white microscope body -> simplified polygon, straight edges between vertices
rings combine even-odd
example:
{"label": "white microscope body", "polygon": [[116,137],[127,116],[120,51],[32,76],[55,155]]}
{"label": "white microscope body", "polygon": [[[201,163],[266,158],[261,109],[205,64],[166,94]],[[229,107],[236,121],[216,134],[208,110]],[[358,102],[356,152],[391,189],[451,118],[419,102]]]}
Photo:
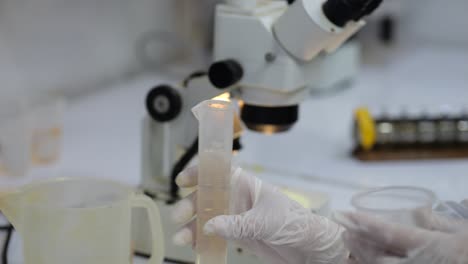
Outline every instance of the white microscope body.
{"label": "white microscope body", "polygon": [[238,86],[243,101],[250,104],[266,106],[287,106],[297,104],[307,96],[307,88],[320,80],[322,71],[320,67],[327,57],[322,53],[331,53],[339,47],[360,28],[364,25],[363,21],[349,23],[344,29],[332,24],[324,15],[320,8],[323,1],[319,0],[301,0],[288,7],[284,1],[271,1],[260,2],[256,8],[249,10],[227,5],[218,5],[216,17],[214,56],[216,61],[234,59],[244,68],[244,75]]}
{"label": "white microscope body", "polygon": [[[297,0],[289,6],[285,1],[259,0],[231,0],[216,7],[214,39],[214,63],[207,73],[197,73],[186,80],[182,86],[164,85],[155,88],[149,93],[146,103],[149,114],[143,119],[142,138],[142,174],[141,187],[149,194],[154,196],[162,211],[166,242],[166,258],[193,262],[194,256],[190,247],[183,248],[172,246],[171,238],[177,228],[170,220],[170,204],[179,198],[174,181],[175,174],[188,162],[185,154],[193,148],[197,138],[197,123],[189,110],[203,100],[209,99],[226,92],[230,92],[231,96],[242,101],[241,118],[248,128],[265,133],[281,132],[290,128],[298,120],[298,104],[308,96],[309,87],[322,82],[326,72],[346,78],[354,76],[355,72],[346,72],[339,67],[334,68],[327,64],[327,59],[335,55],[334,61],[346,60],[354,54],[345,48],[342,54],[325,55],[336,50],[365,24],[361,17],[368,14],[371,10],[362,11],[361,16],[357,15],[351,19],[334,23],[326,16],[325,7],[327,2],[340,2],[342,0]],[[135,247],[138,252],[148,253],[151,245],[146,231],[148,226],[141,214],[137,213],[134,220]],[[230,263],[259,263],[255,258],[239,249],[232,248],[229,253]],[[379,2],[382,0],[354,0],[366,8],[372,2]]]}

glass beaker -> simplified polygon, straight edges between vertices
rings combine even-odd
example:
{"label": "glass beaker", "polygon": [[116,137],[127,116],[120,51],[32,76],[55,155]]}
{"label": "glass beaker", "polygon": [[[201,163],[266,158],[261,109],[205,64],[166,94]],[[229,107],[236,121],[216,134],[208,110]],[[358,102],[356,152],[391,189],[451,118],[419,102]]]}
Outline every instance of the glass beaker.
{"label": "glass beaker", "polygon": [[164,248],[159,211],[155,203],[149,198],[130,187],[113,181],[88,178],[59,178],[32,183],[12,192],[0,194],[0,208],[22,237],[25,264],[61,264],[65,263],[82,264],[100,264],[104,263],[121,264],[132,263],[131,220],[131,211],[133,207],[146,208],[151,228],[152,242],[152,256],[148,263],[155,264],[162,263]]}
{"label": "glass beaker", "polygon": [[352,197],[351,204],[360,212],[370,214],[384,219],[391,222],[402,224],[408,226],[427,228],[431,224],[427,222],[432,212],[432,208],[436,201],[436,195],[431,191],[420,187],[402,186],[392,186],[390,187],[375,188],[358,193]]}

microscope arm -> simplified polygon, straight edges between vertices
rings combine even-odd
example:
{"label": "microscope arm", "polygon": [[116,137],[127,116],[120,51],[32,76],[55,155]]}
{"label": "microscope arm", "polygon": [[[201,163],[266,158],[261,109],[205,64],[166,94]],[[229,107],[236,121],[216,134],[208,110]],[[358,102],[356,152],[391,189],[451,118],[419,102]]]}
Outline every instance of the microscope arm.
{"label": "microscope arm", "polygon": [[142,122],[142,151],[141,156],[142,164],[142,180],[141,185],[148,194],[161,196],[157,198],[172,200],[174,194],[173,178],[174,168],[179,160],[193,144],[197,137],[197,122],[190,110],[200,102],[212,98],[229,91],[229,88],[222,90],[214,87],[206,74],[198,74],[188,79],[180,86],[164,85],[160,85],[154,88],[149,92],[146,100],[147,110],[150,115],[145,116]]}

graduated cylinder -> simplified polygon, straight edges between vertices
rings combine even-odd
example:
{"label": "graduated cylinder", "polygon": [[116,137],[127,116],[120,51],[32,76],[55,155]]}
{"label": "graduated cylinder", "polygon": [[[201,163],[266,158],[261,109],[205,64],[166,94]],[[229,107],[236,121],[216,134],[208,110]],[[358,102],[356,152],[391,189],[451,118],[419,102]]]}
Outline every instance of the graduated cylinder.
{"label": "graduated cylinder", "polygon": [[229,187],[233,138],[234,107],[229,101],[209,100],[201,103],[192,110],[199,122],[199,170],[197,204],[197,235],[196,239],[197,263],[202,264],[219,264],[226,263],[227,247],[225,240],[215,236],[207,236],[203,234],[203,228],[207,221],[216,216],[228,213],[229,203]]}

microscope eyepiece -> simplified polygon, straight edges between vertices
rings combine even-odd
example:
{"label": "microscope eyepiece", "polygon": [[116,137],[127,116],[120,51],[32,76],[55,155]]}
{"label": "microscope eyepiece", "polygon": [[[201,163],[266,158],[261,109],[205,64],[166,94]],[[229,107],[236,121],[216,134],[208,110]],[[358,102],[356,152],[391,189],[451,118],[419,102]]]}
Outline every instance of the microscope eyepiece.
{"label": "microscope eyepiece", "polygon": [[208,75],[209,79],[213,86],[219,89],[224,89],[239,82],[242,78],[244,73],[242,66],[235,60],[229,59],[227,60],[219,61],[212,64],[209,69]]}
{"label": "microscope eyepiece", "polygon": [[323,5],[323,11],[326,17],[334,24],[339,27],[343,27],[350,21],[358,21],[363,17],[370,14],[381,4],[383,0],[327,0]]}

